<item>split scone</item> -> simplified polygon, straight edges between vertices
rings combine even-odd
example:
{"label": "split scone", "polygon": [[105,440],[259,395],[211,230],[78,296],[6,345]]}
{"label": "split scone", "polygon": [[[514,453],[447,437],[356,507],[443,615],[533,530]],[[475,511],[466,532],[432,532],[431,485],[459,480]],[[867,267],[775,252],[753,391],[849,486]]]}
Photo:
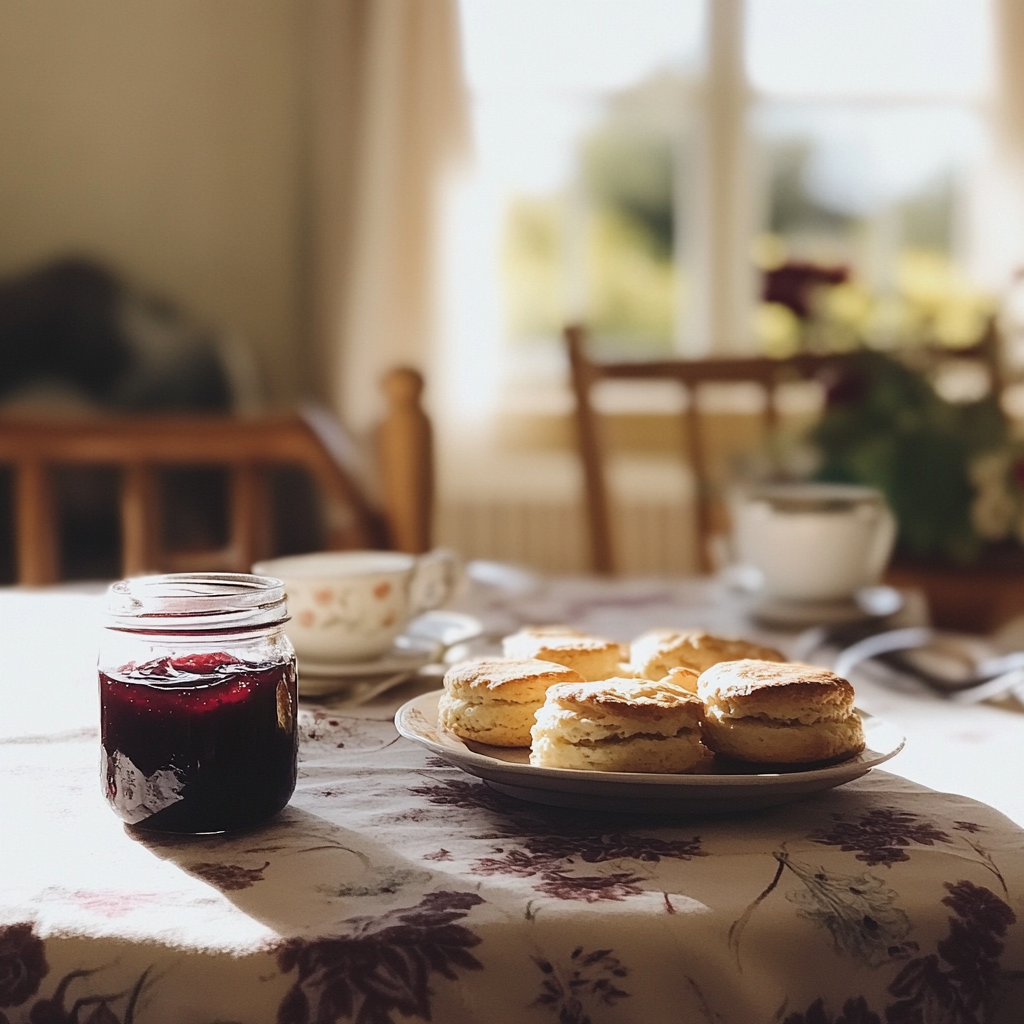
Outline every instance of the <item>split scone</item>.
{"label": "split scone", "polygon": [[717,753],[742,761],[770,763],[805,763],[854,755],[864,749],[865,741],[861,720],[854,707],[854,689],[848,681],[827,670],[810,665],[748,659],[717,664],[700,674],[697,692],[705,707],[704,733],[707,744]]}
{"label": "split scone", "polygon": [[503,639],[503,652],[506,657],[516,659],[538,659],[563,665],[577,672],[585,681],[597,681],[623,675],[625,652],[619,643],[578,633],[555,633],[546,628],[525,628]]}
{"label": "split scone", "polygon": [[700,673],[720,662],[747,659],[781,662],[785,660],[784,655],[775,649],[740,639],[731,639],[714,636],[701,629],[676,630],[672,629],[654,629],[643,634],[632,642],[630,649],[630,670],[638,677],[656,680],[664,678],[674,668],[690,668]]}
{"label": "split scone", "polygon": [[583,682],[579,673],[558,664],[537,660],[484,660],[458,663],[447,670],[443,680],[444,690],[438,704],[438,723],[461,738],[502,747],[529,746],[535,713],[544,702],[548,688],[557,683]]}
{"label": "split scone", "polygon": [[598,682],[552,686],[533,726],[530,763],[537,766],[620,772],[673,773],[686,772],[705,760],[710,754],[701,741],[702,704],[693,694],[673,683],[621,678]]}

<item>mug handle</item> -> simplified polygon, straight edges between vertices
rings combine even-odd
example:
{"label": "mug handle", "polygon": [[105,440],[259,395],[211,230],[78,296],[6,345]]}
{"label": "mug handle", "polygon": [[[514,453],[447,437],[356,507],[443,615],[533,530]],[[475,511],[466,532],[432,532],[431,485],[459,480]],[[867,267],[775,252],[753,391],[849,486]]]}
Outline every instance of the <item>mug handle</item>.
{"label": "mug handle", "polygon": [[453,596],[460,573],[460,561],[456,553],[450,549],[438,548],[418,557],[409,586],[410,613],[414,616],[442,605]]}
{"label": "mug handle", "polygon": [[875,527],[875,535],[872,540],[866,561],[865,572],[865,579],[869,584],[873,584],[881,578],[890,557],[897,533],[897,522],[894,515],[887,505],[882,505],[879,509],[878,520]]}

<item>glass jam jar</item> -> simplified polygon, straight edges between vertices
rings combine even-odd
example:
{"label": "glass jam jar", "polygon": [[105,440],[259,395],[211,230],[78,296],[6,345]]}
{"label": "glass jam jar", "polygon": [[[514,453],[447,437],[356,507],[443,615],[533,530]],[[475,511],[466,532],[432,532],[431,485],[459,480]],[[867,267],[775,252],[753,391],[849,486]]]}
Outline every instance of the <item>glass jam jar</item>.
{"label": "glass jam jar", "polygon": [[297,677],[295,653],[282,628],[287,619],[283,582],[269,577],[223,573],[181,573],[124,580],[111,586],[98,664],[101,719],[101,765],[103,790],[113,811],[135,828],[192,834],[215,833],[256,825],[285,807],[294,789],[297,770]]}

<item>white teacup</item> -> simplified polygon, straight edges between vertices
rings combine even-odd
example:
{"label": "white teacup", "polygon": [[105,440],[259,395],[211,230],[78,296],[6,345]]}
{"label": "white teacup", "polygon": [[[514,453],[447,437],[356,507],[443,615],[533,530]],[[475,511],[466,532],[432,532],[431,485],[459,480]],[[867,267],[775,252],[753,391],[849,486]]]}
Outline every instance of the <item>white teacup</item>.
{"label": "white teacup", "polygon": [[888,562],[896,536],[896,522],[881,493],[869,487],[837,484],[794,483],[761,486],[746,492],[733,503],[735,553],[741,566],[754,570],[764,597],[789,601],[835,601],[848,599],[860,588],[878,583]]}
{"label": "white teacup", "polygon": [[276,577],[284,581],[290,619],[286,631],[299,657],[321,663],[348,663],[370,660],[384,654],[414,616],[443,604],[453,594],[458,574],[457,558],[451,551],[439,549],[421,556],[385,551],[318,552],[267,560],[252,566],[255,574]]}

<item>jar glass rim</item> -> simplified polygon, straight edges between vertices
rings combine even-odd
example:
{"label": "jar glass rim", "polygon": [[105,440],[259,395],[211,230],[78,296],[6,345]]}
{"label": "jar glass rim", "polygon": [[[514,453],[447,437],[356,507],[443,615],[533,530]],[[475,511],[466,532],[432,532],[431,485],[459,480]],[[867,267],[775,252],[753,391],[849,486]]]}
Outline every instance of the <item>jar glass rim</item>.
{"label": "jar glass rim", "polygon": [[110,629],[133,632],[187,633],[234,632],[280,625],[288,619],[283,581],[272,577],[235,573],[197,572],[164,574],[130,578],[116,582],[109,589],[104,625]]}

